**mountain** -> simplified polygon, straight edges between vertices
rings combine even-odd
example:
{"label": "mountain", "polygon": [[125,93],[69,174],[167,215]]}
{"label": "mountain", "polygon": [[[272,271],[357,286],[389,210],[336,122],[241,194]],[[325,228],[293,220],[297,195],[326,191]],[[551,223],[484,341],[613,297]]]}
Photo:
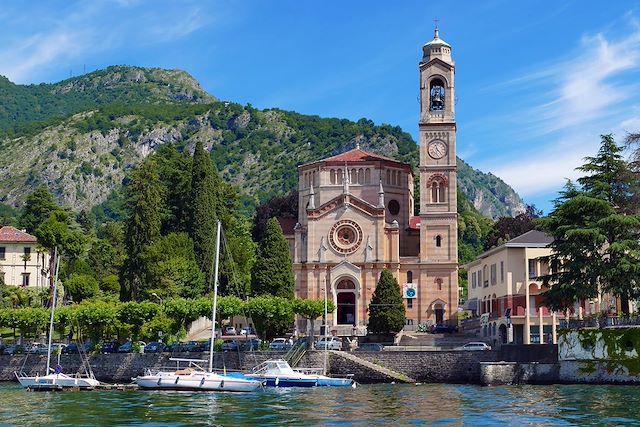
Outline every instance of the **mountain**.
{"label": "mountain", "polygon": [[[162,144],[172,143],[182,150],[190,150],[199,139],[211,153],[224,179],[237,186],[248,209],[276,194],[283,194],[296,188],[298,165],[345,151],[359,144],[364,149],[410,163],[417,171],[418,147],[409,134],[389,125],[377,126],[367,118],[355,122],[343,119],[323,118],[275,109],[260,110],[228,102],[219,102],[203,90],[195,79],[182,71],[123,67],[110,67],[104,70],[49,85],[22,86],[3,80],[0,84],[0,99],[4,103],[0,113],[0,202],[19,206],[32,189],[45,183],[62,202],[76,210],[90,208],[106,200],[125,180],[128,171]],[[488,216],[513,215],[523,204],[515,192],[497,177],[477,171],[459,160],[459,185],[478,210]]]}
{"label": "mountain", "polygon": [[0,132],[20,133],[23,125],[35,122],[46,122],[51,119],[86,110],[101,105],[117,103],[127,104],[181,102],[201,103],[214,101],[216,99],[205,92],[194,78],[184,71],[121,66],[111,66],[106,69],[75,77],[53,84],[17,85],[9,81],[6,77],[0,76]]}

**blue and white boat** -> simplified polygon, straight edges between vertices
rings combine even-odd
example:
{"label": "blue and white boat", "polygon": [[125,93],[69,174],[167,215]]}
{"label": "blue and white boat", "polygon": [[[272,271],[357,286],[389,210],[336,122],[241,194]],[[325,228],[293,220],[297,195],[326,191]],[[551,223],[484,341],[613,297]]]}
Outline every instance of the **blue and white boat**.
{"label": "blue and white boat", "polygon": [[323,386],[340,387],[356,387],[356,382],[350,377],[342,378],[329,377],[321,374],[311,373],[314,370],[300,370],[291,368],[287,361],[280,359],[268,360],[254,367],[251,373],[246,375],[246,377],[258,380],[263,381],[266,386],[275,387],[319,387]]}

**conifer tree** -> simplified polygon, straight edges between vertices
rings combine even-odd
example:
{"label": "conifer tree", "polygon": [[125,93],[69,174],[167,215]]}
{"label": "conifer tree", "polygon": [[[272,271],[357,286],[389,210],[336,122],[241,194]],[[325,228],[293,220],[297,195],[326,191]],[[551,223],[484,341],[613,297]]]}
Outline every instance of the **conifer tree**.
{"label": "conifer tree", "polygon": [[620,155],[621,150],[610,135],[603,135],[601,147],[596,157],[586,157],[586,163],[578,169],[590,174],[577,180],[584,187],[582,192],[569,182],[558,200],[552,213],[539,221],[540,227],[554,238],[550,246],[554,250],[548,258],[551,273],[543,277],[543,282],[550,288],[546,293],[547,304],[558,310],[569,308],[577,301],[593,298],[604,292],[620,297],[620,307],[623,313],[629,313],[629,300],[640,296],[640,216],[627,213],[630,205],[629,201],[635,197],[633,183],[629,180],[627,164]]}
{"label": "conifer tree", "polygon": [[195,148],[192,162],[190,208],[190,227],[189,232],[194,244],[194,248],[198,265],[205,275],[209,289],[213,288],[211,282],[213,265],[215,258],[216,225],[219,217],[218,213],[220,209],[220,182],[217,172],[209,155],[204,149],[202,142],[198,141]]}
{"label": "conifer tree", "polygon": [[128,216],[125,222],[125,245],[127,258],[124,263],[121,276],[123,285],[121,289],[121,300],[137,300],[143,287],[146,286],[148,270],[145,262],[144,253],[147,246],[151,244],[159,237],[162,217],[161,212],[163,201],[162,187],[153,161],[148,160],[143,162],[133,174],[131,183],[127,188],[127,204]]}
{"label": "conifer tree", "polygon": [[19,222],[20,227],[24,228],[29,233],[33,234],[40,224],[49,217],[51,213],[62,209],[55,201],[53,195],[47,186],[42,185],[34,190],[27,198],[20,217]]}
{"label": "conifer tree", "polygon": [[295,281],[293,273],[291,258],[289,252],[289,246],[284,236],[279,223],[275,217],[268,220],[263,240],[259,244],[256,260],[253,268],[252,281],[252,293],[257,296],[268,294],[291,299],[294,295]]}
{"label": "conifer tree", "polygon": [[399,332],[404,327],[405,321],[405,309],[399,285],[397,281],[388,269],[384,269],[381,274],[369,306],[369,323],[368,328],[369,332],[375,333],[386,334]]}

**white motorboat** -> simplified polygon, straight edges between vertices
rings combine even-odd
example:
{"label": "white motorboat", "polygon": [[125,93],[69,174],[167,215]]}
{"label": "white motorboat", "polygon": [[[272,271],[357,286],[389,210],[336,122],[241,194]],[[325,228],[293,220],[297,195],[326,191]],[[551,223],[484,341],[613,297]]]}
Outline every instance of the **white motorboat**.
{"label": "white motorboat", "polygon": [[266,386],[277,387],[318,387],[322,386],[343,387],[356,387],[356,383],[353,379],[348,377],[344,378],[330,377],[316,373],[312,373],[314,370],[309,369],[305,370],[292,369],[286,360],[278,359],[274,360],[268,360],[254,367],[251,374],[246,374],[246,377],[264,381]]}
{"label": "white motorboat", "polygon": [[[62,373],[62,368],[58,365],[55,370],[51,368],[52,341],[54,329],[54,315],[57,302],[57,292],[58,274],[60,262],[58,256],[57,248],[55,248],[54,255],[57,259],[54,278],[54,283],[51,308],[48,340],[47,353],[46,375],[41,375],[37,374],[33,376],[28,375],[22,371],[16,371],[14,374],[21,385],[25,388],[32,390],[40,390],[44,391],[49,390],[80,389],[93,389],[101,383],[95,378],[88,362],[83,359],[83,366],[85,369],[85,374],[77,374],[72,376]],[[86,355],[81,354],[81,357],[86,357]]]}

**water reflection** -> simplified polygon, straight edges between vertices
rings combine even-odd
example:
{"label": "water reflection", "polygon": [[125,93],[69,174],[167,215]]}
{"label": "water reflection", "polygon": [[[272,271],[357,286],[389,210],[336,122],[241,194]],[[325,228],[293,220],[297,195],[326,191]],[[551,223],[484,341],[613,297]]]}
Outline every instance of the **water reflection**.
{"label": "water reflection", "polygon": [[23,425],[168,425],[176,426],[199,425],[384,425],[388,426],[409,425],[640,425],[640,388],[619,386],[548,386],[480,387],[461,385],[379,385],[361,386],[356,389],[269,389],[262,393],[250,394],[215,394],[211,393],[110,391],[102,392],[29,393],[14,385],[0,385],[0,424]]}

